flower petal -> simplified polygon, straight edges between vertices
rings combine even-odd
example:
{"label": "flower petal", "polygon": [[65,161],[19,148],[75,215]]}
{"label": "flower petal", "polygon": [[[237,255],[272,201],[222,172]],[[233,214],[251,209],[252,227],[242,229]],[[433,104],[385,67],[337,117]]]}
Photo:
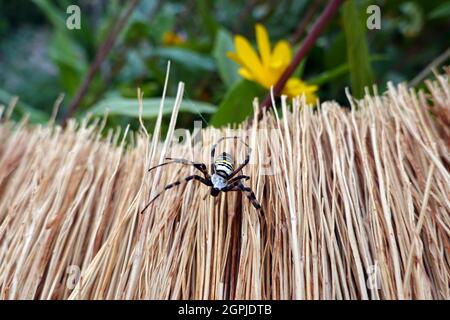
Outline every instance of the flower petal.
{"label": "flower petal", "polygon": [[258,56],[255,51],[250,44],[247,39],[239,35],[235,36],[235,45],[237,54],[239,58],[243,63],[244,68],[245,67],[255,75],[259,75],[263,73],[263,68],[260,60]]}
{"label": "flower petal", "polygon": [[234,61],[238,64],[242,66],[243,66],[243,63],[239,57],[235,52],[227,51],[226,53],[227,57]]}
{"label": "flower petal", "polygon": [[282,67],[283,69],[288,66],[292,58],[291,49],[290,44],[286,41],[279,41],[276,45],[273,51],[271,58],[271,67],[275,68],[279,68]]}
{"label": "flower petal", "polygon": [[259,53],[260,54],[263,66],[267,66],[270,64],[271,52],[271,48],[268,34],[266,28],[261,24],[256,24],[256,37]]}
{"label": "flower petal", "polygon": [[306,103],[310,104],[314,104],[316,101],[317,97],[315,94],[318,88],[316,85],[309,85],[297,78],[290,78],[287,82],[285,87],[282,92],[292,98],[298,96],[306,95],[305,96]]}
{"label": "flower petal", "polygon": [[248,69],[244,68],[240,68],[239,71],[238,71],[241,76],[246,79],[252,81],[256,79],[254,77]]}

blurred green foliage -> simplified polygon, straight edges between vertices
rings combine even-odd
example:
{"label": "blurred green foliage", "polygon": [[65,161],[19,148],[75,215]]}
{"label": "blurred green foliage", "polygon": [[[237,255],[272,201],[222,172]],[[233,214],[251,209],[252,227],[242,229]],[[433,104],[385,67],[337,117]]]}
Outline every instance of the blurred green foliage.
{"label": "blurred green foliage", "polygon": [[[139,86],[144,93],[144,113],[150,128],[159,108],[159,99],[163,89],[167,60],[172,62],[165,114],[169,114],[179,81],[185,82],[185,97],[178,123],[181,127],[192,128],[194,120],[202,119],[207,124],[220,125],[240,122],[253,111],[252,101],[255,96],[261,98],[268,92],[256,84],[242,79],[238,74],[238,66],[226,56],[226,52],[234,50],[233,35],[239,33],[254,41],[254,25],[258,22],[266,25],[273,43],[281,39],[291,40],[312,2],[305,0],[254,1],[202,0],[188,1],[141,1],[118,38],[112,50],[93,79],[75,116],[82,117],[87,113],[102,114],[109,109],[108,125],[112,126],[129,124],[138,127],[136,90]],[[448,35],[450,24],[450,4],[439,0],[417,1],[389,1],[347,0],[295,73],[304,80],[320,86],[318,94],[321,100],[334,99],[346,105],[344,88],[348,86],[356,97],[362,96],[364,87],[375,81],[383,92],[386,81],[400,82],[412,79],[430,62],[449,46]],[[28,112],[32,122],[41,123],[49,120],[55,99],[61,93],[66,94],[60,114],[64,112],[79,88],[98,50],[121,15],[128,2],[118,0],[78,1],[56,0],[9,1],[0,0],[0,103],[7,105],[14,94],[21,98],[13,115],[18,119]],[[365,23],[368,16],[366,9],[371,3],[381,7],[381,30],[367,30]],[[80,5],[81,13],[81,30],[69,30],[65,23],[68,16],[65,9],[72,4]],[[323,0],[313,19],[308,24],[306,33],[327,2]],[[303,34],[299,43],[292,43],[295,52],[299,48]]]}
{"label": "blurred green foliage", "polygon": [[373,82],[373,73],[370,62],[370,57],[366,39],[366,19],[359,11],[355,1],[346,1],[343,6],[342,11],[344,30],[346,41],[347,57],[350,74],[351,86],[353,90],[353,95],[358,98],[364,97],[364,87],[370,86]]}

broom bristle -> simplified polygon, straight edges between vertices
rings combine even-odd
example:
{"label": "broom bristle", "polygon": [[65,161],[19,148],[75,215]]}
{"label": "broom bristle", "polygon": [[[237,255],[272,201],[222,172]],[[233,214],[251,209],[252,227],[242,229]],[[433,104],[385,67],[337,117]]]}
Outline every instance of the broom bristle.
{"label": "broom bristle", "polygon": [[[352,101],[352,110],[345,109],[332,102],[324,102],[317,111],[306,107],[300,99],[294,100],[291,112],[283,99],[280,111],[264,116],[260,122],[242,131],[203,129],[201,143],[194,143],[188,131],[183,143],[172,143],[178,109],[182,94],[181,86],[167,137],[153,139],[144,131],[128,133],[129,147],[125,143],[126,132],[109,131],[106,138],[99,137],[103,125],[100,120],[71,121],[64,130],[54,125],[30,128],[24,123],[14,125],[9,121],[0,124],[0,298],[8,299],[449,299],[450,165],[450,87],[447,76],[439,76],[435,82],[428,82],[430,95],[391,85],[384,96],[367,96],[361,101]],[[242,136],[253,149],[250,164],[242,171],[252,178],[247,182],[264,208],[264,216],[260,216],[245,196],[237,192],[229,192],[217,198],[203,196],[210,191],[203,185],[193,181],[168,190],[149,206],[145,214],[139,214],[151,198],[167,184],[195,172],[191,165],[172,164],[147,172],[149,168],[162,162],[165,157],[181,157],[210,164],[210,148],[221,136]],[[247,149],[228,139],[218,148],[232,154],[242,163]]]}

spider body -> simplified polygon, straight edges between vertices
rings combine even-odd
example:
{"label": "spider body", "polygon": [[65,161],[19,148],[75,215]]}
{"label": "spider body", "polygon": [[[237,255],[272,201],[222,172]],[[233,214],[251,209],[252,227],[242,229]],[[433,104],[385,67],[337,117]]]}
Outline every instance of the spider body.
{"label": "spider body", "polygon": [[211,177],[212,188],[210,194],[215,197],[218,196],[221,190],[225,189],[228,185],[227,181],[234,170],[234,161],[233,157],[229,154],[224,152],[215,159],[214,163],[215,173],[212,174]]}
{"label": "spider body", "polygon": [[[244,162],[235,169],[235,161],[231,154],[224,152],[219,155],[215,158],[215,152],[218,144],[225,139],[240,139],[237,137],[223,137],[215,144],[213,146],[211,150],[211,176],[209,173],[205,164],[203,163],[198,163],[185,159],[165,158],[169,161],[148,169],[150,171],[158,167],[174,163],[177,163],[187,165],[191,165],[196,169],[202,173],[203,177],[198,175],[190,175],[182,180],[176,181],[164,187],[164,191],[179,185],[183,182],[187,182],[195,180],[200,182],[211,188],[210,193],[211,196],[216,197],[222,192],[237,191],[243,192],[257,210],[263,211],[261,206],[257,200],[253,191],[242,183],[242,180],[247,180],[251,178],[249,176],[241,175],[236,176],[249,162],[250,159],[251,149],[246,143],[240,140],[247,147],[248,151]],[[149,202],[141,212],[142,213],[146,210],[151,203],[163,193],[160,192]]]}
{"label": "spider body", "polygon": [[220,193],[220,191],[227,187],[227,182],[225,178],[218,174],[214,174],[211,176],[211,180],[212,186],[210,194],[215,197]]}
{"label": "spider body", "polygon": [[234,169],[234,160],[232,156],[229,154],[224,152],[216,158],[214,162],[214,163],[216,174],[226,179],[233,173]]}

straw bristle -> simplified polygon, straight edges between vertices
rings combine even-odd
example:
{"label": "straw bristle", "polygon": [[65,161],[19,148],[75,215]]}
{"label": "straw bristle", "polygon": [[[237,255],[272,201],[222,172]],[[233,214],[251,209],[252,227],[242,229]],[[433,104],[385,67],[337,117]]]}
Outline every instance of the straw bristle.
{"label": "straw bristle", "polygon": [[[0,298],[5,299],[408,299],[449,299],[450,165],[450,87],[447,76],[439,76],[437,82],[427,82],[431,96],[410,90],[403,86],[389,86],[387,94],[354,101],[351,111],[331,102],[324,102],[317,111],[304,106],[300,100],[295,100],[291,113],[283,100],[280,114],[269,114],[248,130],[238,133],[248,141],[253,150],[251,162],[243,172],[253,178],[248,181],[265,211],[262,218],[246,198],[235,192],[224,194],[217,199],[204,195],[210,190],[194,181],[168,190],[149,207],[145,214],[138,214],[148,201],[167,184],[193,173],[193,167],[174,164],[147,173],[147,169],[169,156],[193,159],[209,164],[210,147],[219,137],[237,135],[229,129],[215,130],[209,128],[202,130],[202,143],[193,144],[190,134],[181,144],[171,142],[176,120],[176,109],[166,139],[151,139],[145,132],[127,133],[132,146],[125,147],[125,135],[118,130],[101,139],[102,124],[98,121],[69,122],[64,130],[56,126],[28,128],[25,124],[14,125],[7,121],[0,125]],[[240,161],[244,158],[245,148],[229,142],[220,146]]]}

